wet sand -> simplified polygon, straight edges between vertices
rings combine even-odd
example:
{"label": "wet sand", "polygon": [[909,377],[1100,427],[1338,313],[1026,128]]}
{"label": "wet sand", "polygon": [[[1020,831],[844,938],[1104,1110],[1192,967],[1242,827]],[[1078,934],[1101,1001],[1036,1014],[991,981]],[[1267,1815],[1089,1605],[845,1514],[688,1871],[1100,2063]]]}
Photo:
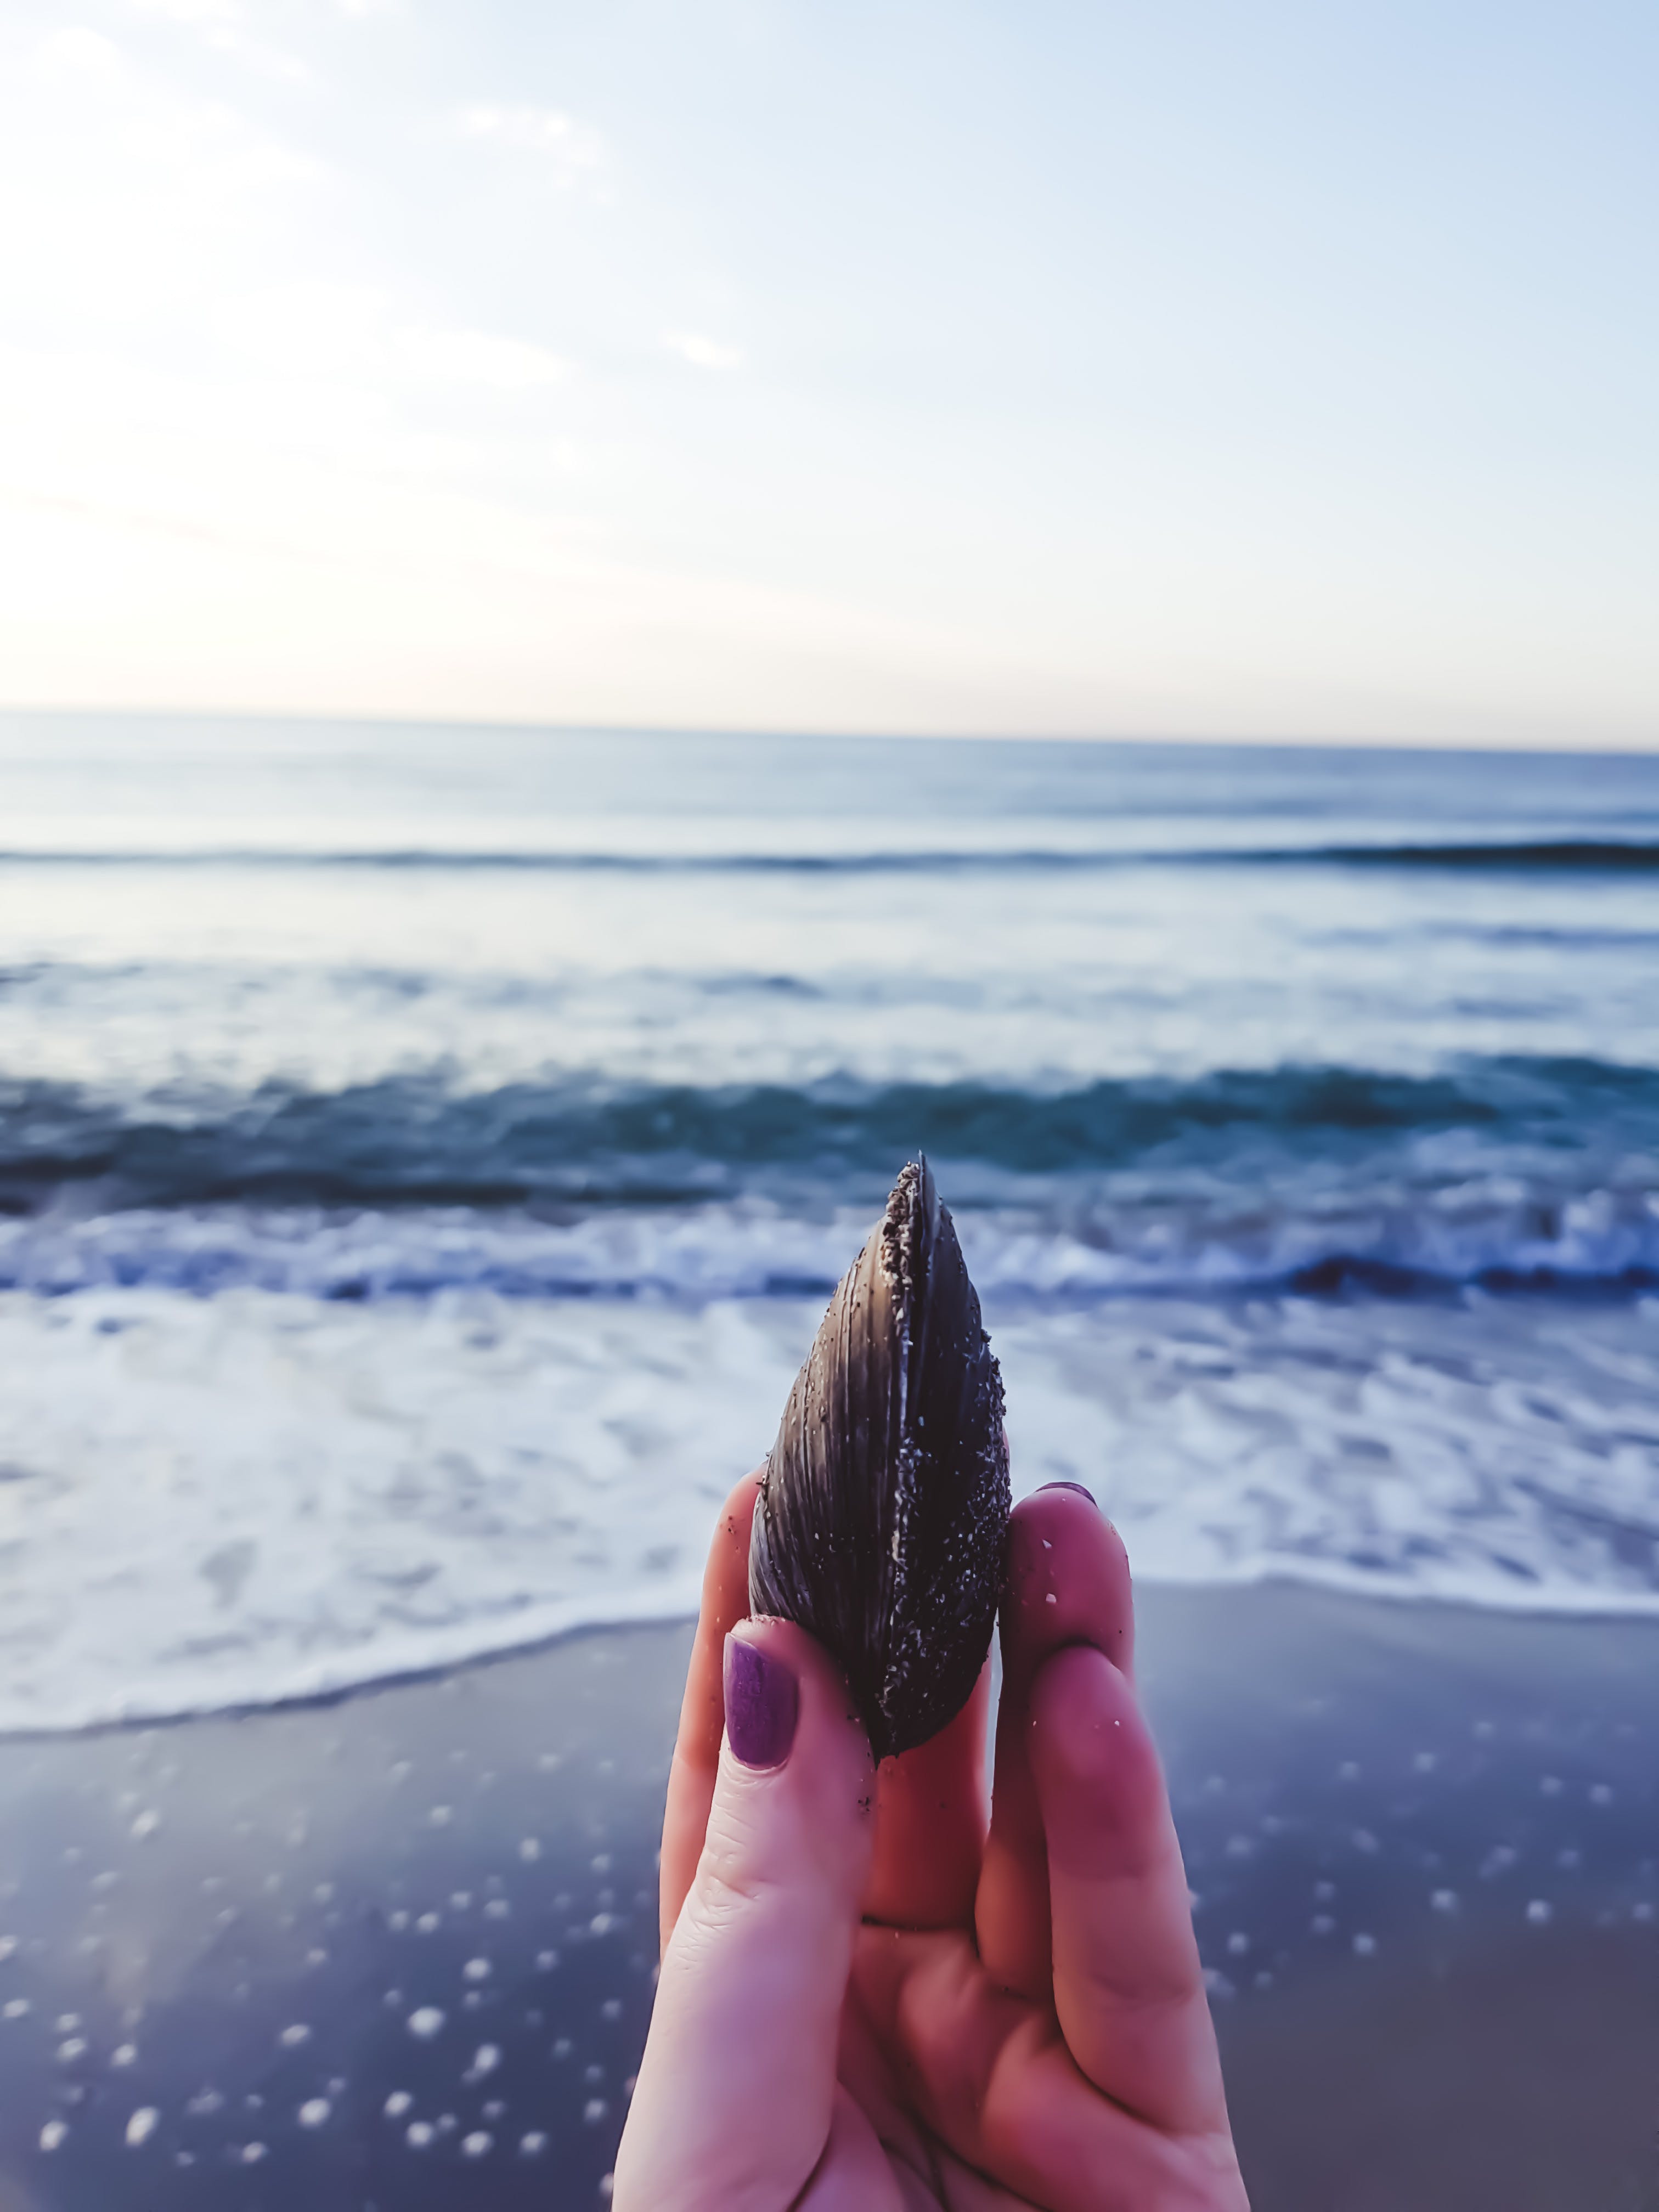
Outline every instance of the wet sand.
{"label": "wet sand", "polygon": [[[648,2015],[654,1958],[655,1828],[689,1631],[673,1626],[579,1637],[543,1651],[321,1705],[149,1729],[0,1743],[0,2212],[201,2207],[201,2212],[382,2212],[599,2205]],[[1659,1624],[1527,1620],[1267,1589],[1141,1594],[1143,1674],[1170,1773],[1245,2168],[1258,2212],[1650,2212],[1659,2204]]]}

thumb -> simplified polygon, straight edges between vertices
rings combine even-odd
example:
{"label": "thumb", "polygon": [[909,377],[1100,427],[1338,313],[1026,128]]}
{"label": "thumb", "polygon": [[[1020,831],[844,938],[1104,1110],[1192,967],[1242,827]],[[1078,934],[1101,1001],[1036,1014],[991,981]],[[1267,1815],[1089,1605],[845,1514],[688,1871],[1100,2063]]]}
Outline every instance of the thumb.
{"label": "thumb", "polygon": [[620,2212],[781,2212],[797,2198],[823,2154],[830,2130],[841,2019],[871,1854],[872,1771],[867,1740],[838,1671],[812,1638],[793,1623],[758,1619],[740,1622],[727,1638],[723,1658],[726,1731],[705,1839],[694,1881],[664,1956],[651,2028],[615,2170],[613,2203]]}

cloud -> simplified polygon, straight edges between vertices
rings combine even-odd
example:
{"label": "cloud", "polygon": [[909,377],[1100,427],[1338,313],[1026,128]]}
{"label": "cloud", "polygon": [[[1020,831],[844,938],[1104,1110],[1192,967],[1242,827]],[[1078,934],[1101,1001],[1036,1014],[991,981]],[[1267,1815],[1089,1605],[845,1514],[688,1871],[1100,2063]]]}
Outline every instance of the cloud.
{"label": "cloud", "polygon": [[310,243],[318,206],[328,203],[329,170],[311,149],[224,99],[203,99],[146,63],[142,33],[118,46],[84,25],[65,25],[34,46],[32,68],[0,68],[0,210],[27,210],[27,220],[0,221],[0,300],[5,301],[7,335],[42,349],[94,344],[131,362],[164,331],[189,350],[191,320],[259,269]]}
{"label": "cloud", "polygon": [[119,64],[119,51],[109,39],[85,26],[69,26],[50,34],[40,43],[40,59],[50,68],[107,76]]}
{"label": "cloud", "polygon": [[231,57],[267,76],[297,82],[307,82],[313,73],[306,64],[292,52],[272,46],[249,31],[247,11],[241,0],[128,0],[137,14],[198,35],[211,51]]}
{"label": "cloud", "polygon": [[457,126],[464,137],[492,142],[512,150],[532,155],[549,162],[567,183],[601,172],[607,163],[607,149],[600,133],[562,111],[531,105],[503,105],[474,102],[460,109]]}
{"label": "cloud", "polygon": [[722,373],[734,370],[743,366],[744,356],[740,349],[721,343],[699,333],[686,331],[664,332],[662,342],[667,349],[693,367],[706,373]]}
{"label": "cloud", "polygon": [[390,299],[375,287],[308,280],[251,289],[218,301],[212,320],[215,334],[229,352],[267,375],[386,392],[395,385],[458,385],[498,392],[524,392],[544,389],[563,380],[569,366],[558,354],[531,340],[465,326],[447,326],[399,319]]}
{"label": "cloud", "polygon": [[204,30],[228,26],[239,21],[241,13],[234,0],[132,0],[132,4],[143,14],[192,27]]}
{"label": "cloud", "polygon": [[402,335],[398,349],[417,374],[436,380],[470,385],[500,392],[520,392],[543,388],[562,379],[567,365],[553,352],[531,342],[465,329],[416,331]]}

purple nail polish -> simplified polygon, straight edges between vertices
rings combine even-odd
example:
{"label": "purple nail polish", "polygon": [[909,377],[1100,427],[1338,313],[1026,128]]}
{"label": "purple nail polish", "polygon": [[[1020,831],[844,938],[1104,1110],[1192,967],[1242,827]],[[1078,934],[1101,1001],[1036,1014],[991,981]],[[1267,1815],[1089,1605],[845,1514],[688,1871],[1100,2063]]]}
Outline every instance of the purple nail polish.
{"label": "purple nail polish", "polygon": [[1097,1505],[1097,1501],[1091,1492],[1084,1486],[1074,1481],[1061,1480],[1040,1486],[1040,1491],[1063,1489],[1073,1492],[1086,1498],[1091,1505]]}
{"label": "purple nail polish", "polygon": [[724,1650],[724,1697],[727,1739],[737,1759],[751,1768],[775,1768],[785,1762],[793,1742],[799,1716],[799,1688],[794,1674],[782,1661],[747,1642],[728,1635]]}

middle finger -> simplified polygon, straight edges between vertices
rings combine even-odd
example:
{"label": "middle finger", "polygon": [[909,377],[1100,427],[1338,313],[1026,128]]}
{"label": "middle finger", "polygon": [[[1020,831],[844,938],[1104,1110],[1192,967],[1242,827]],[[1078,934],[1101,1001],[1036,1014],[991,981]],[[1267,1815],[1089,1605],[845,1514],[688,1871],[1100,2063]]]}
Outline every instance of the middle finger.
{"label": "middle finger", "polygon": [[1008,1583],[1000,1614],[1004,1675],[998,1722],[991,1820],[974,1914],[981,1958],[994,1981],[1037,2002],[1051,1992],[1051,1936],[1047,1839],[1030,1757],[1030,1686],[1045,1660],[1070,1644],[1091,1644],[1127,1673],[1133,1656],[1133,1610],[1128,1564],[1121,1538],[1086,1492],[1070,1484],[1045,1488],[1015,1508],[1010,1527]]}

